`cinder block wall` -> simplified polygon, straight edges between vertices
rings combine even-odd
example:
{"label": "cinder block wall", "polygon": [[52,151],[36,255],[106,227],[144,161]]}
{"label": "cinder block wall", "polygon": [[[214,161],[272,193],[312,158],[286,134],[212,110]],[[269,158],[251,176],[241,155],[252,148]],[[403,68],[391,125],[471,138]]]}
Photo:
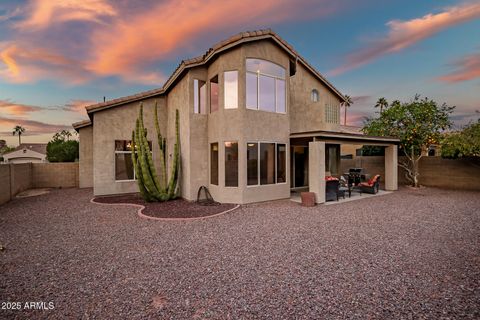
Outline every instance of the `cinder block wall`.
{"label": "cinder block wall", "polygon": [[0,164],[0,205],[9,201],[15,197],[19,193],[31,188],[59,188],[78,187],[79,175],[79,167],[78,163],[25,163],[21,164]]}
{"label": "cinder block wall", "polygon": [[0,205],[9,201],[11,198],[10,191],[11,193],[10,172],[10,165],[4,164],[0,164]]}
{"label": "cinder block wall", "polygon": [[10,178],[11,182],[11,196],[12,198],[17,194],[32,187],[32,168],[31,163],[24,163],[20,164],[11,164],[10,166],[11,174]]}
{"label": "cinder block wall", "polygon": [[79,175],[79,167],[78,163],[32,163],[32,183],[34,188],[59,188],[78,187]]}
{"label": "cinder block wall", "polygon": [[[420,176],[419,180],[420,184],[425,186],[452,189],[469,190],[480,191],[480,184],[475,183],[475,178],[480,176],[480,160],[468,159],[444,159],[440,157],[421,157],[419,164]],[[380,173],[384,177],[384,157],[371,156],[373,157],[357,157],[354,159],[341,159],[341,172],[346,172],[349,167],[362,167],[366,169],[367,173],[374,174]],[[408,183],[405,177],[405,169],[398,167],[398,183],[404,185]],[[404,161],[404,157],[399,157],[399,162]]]}

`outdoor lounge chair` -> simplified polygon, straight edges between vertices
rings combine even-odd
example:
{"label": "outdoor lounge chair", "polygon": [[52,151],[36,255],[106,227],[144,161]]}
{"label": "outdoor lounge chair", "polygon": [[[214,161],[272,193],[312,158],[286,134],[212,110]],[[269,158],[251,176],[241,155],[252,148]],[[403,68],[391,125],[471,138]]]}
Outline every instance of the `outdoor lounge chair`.
{"label": "outdoor lounge chair", "polygon": [[379,187],[380,177],[382,176],[378,175],[376,175],[371,179],[367,181],[369,182],[361,182],[358,186],[361,190],[363,192],[367,193],[374,194],[378,193]]}

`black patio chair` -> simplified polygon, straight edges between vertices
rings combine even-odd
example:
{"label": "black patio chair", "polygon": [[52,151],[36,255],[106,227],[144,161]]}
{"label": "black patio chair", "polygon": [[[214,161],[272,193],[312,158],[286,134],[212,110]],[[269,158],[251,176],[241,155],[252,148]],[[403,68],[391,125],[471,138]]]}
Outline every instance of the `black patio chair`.
{"label": "black patio chair", "polygon": [[334,200],[338,201],[340,196],[344,197],[345,199],[345,195],[343,190],[339,190],[340,182],[337,180],[327,180],[326,183],[326,201],[334,201]]}

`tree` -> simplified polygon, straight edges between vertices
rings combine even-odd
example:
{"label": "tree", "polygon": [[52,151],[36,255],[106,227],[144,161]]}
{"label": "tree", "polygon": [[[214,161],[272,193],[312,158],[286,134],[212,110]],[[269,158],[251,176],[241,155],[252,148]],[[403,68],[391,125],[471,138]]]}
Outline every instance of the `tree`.
{"label": "tree", "polygon": [[349,95],[345,95],[345,101],[342,103],[344,107],[345,111],[344,121],[344,125],[346,125],[347,121],[347,108],[351,106],[354,103],[352,99]]}
{"label": "tree", "polygon": [[19,141],[19,145],[21,145],[21,136],[26,130],[26,129],[19,125],[17,125],[13,130],[13,132],[12,133],[14,137],[17,133]]}
{"label": "tree", "polygon": [[442,157],[447,158],[453,158],[453,159],[465,157],[480,157],[480,119],[478,119],[476,123],[472,123],[466,126],[462,131],[449,133],[444,134],[443,138],[441,142],[441,149]]}
{"label": "tree", "polygon": [[[380,113],[382,113],[383,109],[388,107],[388,102],[385,97],[382,97],[378,99],[376,104],[375,107],[376,108],[380,108]],[[399,102],[397,99],[395,102]]]}
{"label": "tree", "polygon": [[418,163],[422,155],[421,151],[427,148],[430,144],[437,143],[440,139],[442,132],[451,127],[451,122],[449,116],[453,111],[455,107],[450,107],[445,104],[440,106],[433,100],[426,98],[420,99],[420,95],[416,95],[412,101],[405,103],[395,102],[388,106],[381,112],[377,118],[368,118],[364,126],[363,133],[371,135],[397,137],[400,141],[400,149],[405,155],[405,160],[398,163],[399,166],[405,169],[407,179],[413,186],[418,187],[418,178],[420,174],[418,170]]}
{"label": "tree", "polygon": [[76,161],[79,157],[79,142],[76,140],[68,140],[72,135],[69,131],[63,130],[53,136],[51,141],[47,145],[47,160],[50,162],[72,162]]}

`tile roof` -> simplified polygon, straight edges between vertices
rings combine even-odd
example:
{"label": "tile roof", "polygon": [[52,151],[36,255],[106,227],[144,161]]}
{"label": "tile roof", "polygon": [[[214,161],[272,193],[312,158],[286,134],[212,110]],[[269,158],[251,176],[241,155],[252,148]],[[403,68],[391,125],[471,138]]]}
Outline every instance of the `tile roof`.
{"label": "tile roof", "polygon": [[45,155],[46,153],[47,144],[45,143],[22,143],[14,149],[12,152],[25,149],[28,149]]}
{"label": "tile roof", "polygon": [[72,124],[72,126],[77,132],[78,130],[78,129],[89,126],[93,123],[91,121],[87,119],[88,120],[83,120]]}
{"label": "tile roof", "polygon": [[324,77],[302,57],[289,44],[270,29],[256,31],[242,32],[232,36],[231,37],[216,44],[204,54],[200,56],[182,61],[165,83],[162,88],[154,89],[136,94],[115,99],[88,106],[86,108],[88,114],[122,104],[160,95],[166,92],[175,81],[182,73],[185,69],[204,64],[208,62],[215,55],[220,52],[245,42],[255,41],[263,39],[271,39],[276,42],[307,68],[311,72],[324,83],[336,94],[343,100],[345,100],[344,96]]}

